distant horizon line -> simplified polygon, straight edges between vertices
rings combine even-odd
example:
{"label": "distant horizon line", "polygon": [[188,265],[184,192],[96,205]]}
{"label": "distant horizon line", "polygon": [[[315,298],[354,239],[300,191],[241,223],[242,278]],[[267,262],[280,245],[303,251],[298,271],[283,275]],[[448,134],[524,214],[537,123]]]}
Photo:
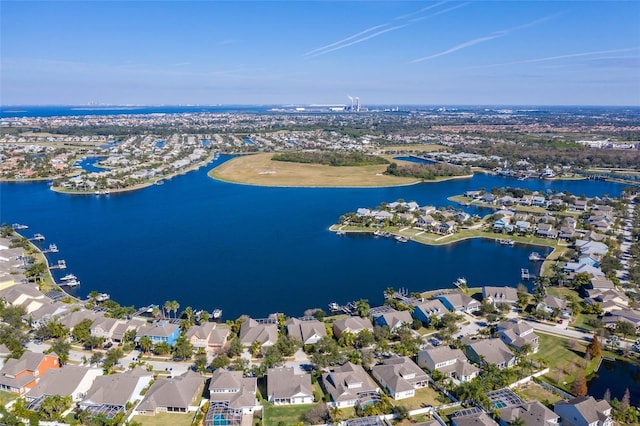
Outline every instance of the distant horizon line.
{"label": "distant horizon line", "polygon": [[[306,107],[349,106],[341,103],[254,103],[202,104],[156,104],[152,103],[148,104],[121,104],[117,103],[111,104],[38,104],[27,103],[23,104],[0,104],[0,108],[17,107],[68,107],[97,109],[115,107],[139,108],[150,107],[266,107],[270,106],[289,107]],[[600,105],[596,104],[501,104],[453,103],[449,104],[439,103],[428,104],[410,103],[375,103],[360,105],[366,107],[379,107],[383,106],[387,107],[391,106],[398,107],[605,107],[628,108],[640,108],[640,104],[634,105],[604,104]]]}

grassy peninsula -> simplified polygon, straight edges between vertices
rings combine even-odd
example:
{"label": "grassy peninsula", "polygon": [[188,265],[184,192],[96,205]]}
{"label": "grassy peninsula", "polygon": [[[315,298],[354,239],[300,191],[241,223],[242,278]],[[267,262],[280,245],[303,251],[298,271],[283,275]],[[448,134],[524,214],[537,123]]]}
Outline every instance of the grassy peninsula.
{"label": "grassy peninsula", "polygon": [[384,174],[387,168],[387,163],[381,164],[354,166],[342,166],[338,167],[322,164],[315,164],[286,161],[272,161],[276,154],[270,153],[241,156],[228,161],[208,173],[210,177],[221,180],[231,182],[267,186],[327,187],[377,187],[406,185],[416,183],[421,180],[411,177],[388,176]]}

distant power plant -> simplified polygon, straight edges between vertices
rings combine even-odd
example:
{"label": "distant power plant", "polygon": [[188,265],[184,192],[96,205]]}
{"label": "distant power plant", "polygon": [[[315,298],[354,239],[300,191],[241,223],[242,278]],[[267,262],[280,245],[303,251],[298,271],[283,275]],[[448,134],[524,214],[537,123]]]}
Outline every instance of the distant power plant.
{"label": "distant power plant", "polygon": [[[351,104],[349,111],[361,112],[360,111],[361,107],[360,106],[360,101],[359,97],[355,97],[355,98],[349,95],[348,96],[349,100],[350,98]],[[355,101],[355,106],[354,103],[354,99]]]}

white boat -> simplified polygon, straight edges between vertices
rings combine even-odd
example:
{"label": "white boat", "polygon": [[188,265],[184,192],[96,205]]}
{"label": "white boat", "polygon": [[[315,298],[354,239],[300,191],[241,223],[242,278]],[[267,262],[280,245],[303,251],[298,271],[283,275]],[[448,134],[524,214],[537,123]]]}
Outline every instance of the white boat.
{"label": "white boat", "polygon": [[220,309],[214,309],[212,315],[214,319],[218,319],[221,318],[222,314],[222,310]]}
{"label": "white boat", "polygon": [[75,280],[69,280],[62,283],[60,284],[63,286],[72,287],[76,287],[80,285],[80,281],[73,279]]}
{"label": "white boat", "polygon": [[537,252],[532,252],[529,256],[529,260],[532,261],[539,261],[543,260],[543,257]]}
{"label": "white boat", "polygon": [[28,226],[26,225],[21,224],[17,223],[13,223],[15,224],[12,224],[12,229],[15,230],[21,230],[28,229]]}
{"label": "white boat", "polygon": [[102,302],[106,301],[110,299],[110,295],[106,293],[101,293],[94,299],[98,302]]}
{"label": "white boat", "polygon": [[68,274],[64,276],[59,280],[64,281],[70,281],[75,280],[78,278],[74,275],[72,274]]}
{"label": "white boat", "polygon": [[397,235],[399,236],[395,236],[395,240],[402,243],[405,243],[409,241],[409,239],[403,236]]}
{"label": "white boat", "polygon": [[460,288],[466,288],[467,286],[467,282],[466,278],[462,277],[460,277],[456,279],[453,284],[457,287]]}

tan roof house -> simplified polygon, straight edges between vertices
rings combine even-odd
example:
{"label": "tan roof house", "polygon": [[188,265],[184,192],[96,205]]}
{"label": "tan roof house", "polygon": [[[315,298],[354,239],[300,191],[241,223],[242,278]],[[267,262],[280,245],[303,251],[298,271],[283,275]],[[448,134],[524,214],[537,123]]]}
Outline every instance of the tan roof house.
{"label": "tan roof house", "polygon": [[294,368],[273,368],[268,370],[267,375],[267,387],[268,401],[276,405],[310,404],[314,402],[313,388],[311,382],[311,378],[310,374],[295,374]]}
{"label": "tan roof house", "polygon": [[277,342],[278,336],[278,327],[276,321],[273,319],[253,319],[245,316],[240,328],[239,338],[244,347],[250,347],[254,342],[258,342],[264,347],[272,346]]}
{"label": "tan roof house", "polygon": [[497,331],[499,336],[502,341],[520,351],[527,343],[530,347],[532,353],[536,353],[539,346],[538,341],[538,337],[534,332],[533,328],[527,321],[516,319],[510,319],[497,325]]}
{"label": "tan roof house", "polygon": [[554,412],[560,416],[563,425],[568,426],[613,426],[614,422],[611,413],[611,405],[605,400],[597,400],[590,396],[578,397],[567,402],[559,402],[554,405]]}
{"label": "tan roof house", "polygon": [[481,364],[493,364],[502,369],[516,365],[516,357],[500,339],[493,338],[491,339],[478,340],[472,342],[466,346],[468,358],[474,362]]}
{"label": "tan roof house", "polygon": [[351,407],[356,405],[360,398],[372,393],[379,393],[380,389],[361,366],[348,362],[342,366],[336,368],[330,372],[326,372],[322,374],[322,381],[332,400],[331,405],[338,408]]}
{"label": "tan roof house", "polygon": [[315,319],[302,321],[296,318],[291,318],[285,322],[287,333],[292,337],[306,345],[307,344],[315,344],[323,337],[327,336],[326,328],[324,323]]}
{"label": "tan roof house", "polygon": [[425,350],[421,350],[418,354],[418,365],[431,371],[437,370],[447,376],[463,382],[469,381],[476,377],[479,373],[480,369],[469,362],[463,352],[459,349],[453,349],[444,345],[433,348],[429,348]]}
{"label": "tan roof house", "polygon": [[377,365],[371,368],[373,377],[383,386],[386,388],[390,396],[396,400],[408,398],[415,396],[415,390],[427,387],[429,382],[429,376],[416,364],[410,358],[406,357],[401,357],[391,358],[384,360],[383,364]]}
{"label": "tan roof house", "polygon": [[210,401],[215,402],[226,402],[230,408],[242,411],[245,414],[250,414],[260,406],[256,397],[257,387],[257,379],[253,377],[243,377],[243,373],[239,371],[230,371],[219,368],[214,371],[209,387]]}
{"label": "tan roof house", "polygon": [[335,338],[340,338],[344,332],[349,332],[355,335],[364,330],[368,330],[373,333],[373,326],[371,322],[368,318],[364,318],[353,316],[338,320],[333,323],[333,330]]}
{"label": "tan roof house", "polygon": [[198,400],[202,394],[205,378],[199,374],[192,371],[188,371],[183,374],[172,378],[158,378],[149,389],[146,393],[143,400],[136,409],[136,414],[149,415],[154,415],[159,412],[178,413],[183,413],[196,411],[198,407]]}

